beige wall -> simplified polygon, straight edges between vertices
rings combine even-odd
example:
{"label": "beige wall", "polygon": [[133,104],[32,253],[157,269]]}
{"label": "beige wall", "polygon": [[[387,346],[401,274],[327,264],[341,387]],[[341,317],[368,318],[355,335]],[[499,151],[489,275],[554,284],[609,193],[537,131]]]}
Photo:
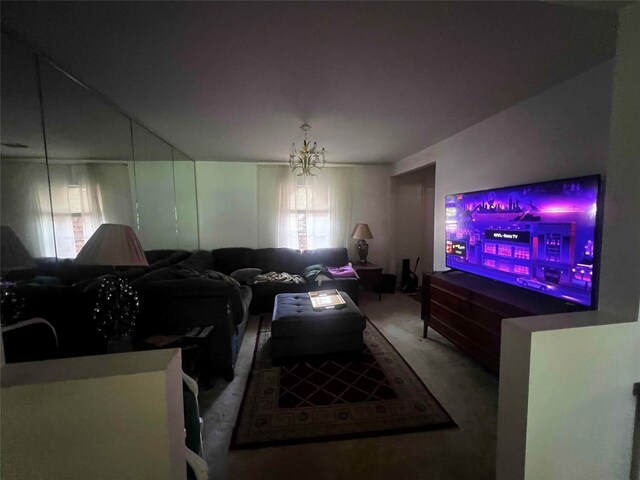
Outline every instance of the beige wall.
{"label": "beige wall", "polygon": [[[227,247],[239,247],[260,248],[277,246],[264,244],[264,238],[273,238],[275,226],[265,224],[266,215],[258,215],[265,208],[278,209],[277,198],[268,203],[258,191],[258,163],[216,162],[196,162],[199,217],[200,241],[201,248],[208,249]],[[381,265],[387,270],[389,263],[389,214],[390,192],[390,167],[385,165],[352,166],[351,202],[353,225],[348,227],[349,233],[356,223],[368,223],[372,231],[374,238],[368,242],[370,246],[369,260]],[[355,241],[350,242],[349,253],[352,260],[358,259]]]}
{"label": "beige wall", "polygon": [[[536,181],[597,173],[605,174],[606,191],[599,312],[508,320],[503,327],[500,386],[497,469],[497,479],[603,479],[629,478],[634,401],[631,391],[633,383],[640,380],[640,322],[637,322],[640,290],[639,257],[628,249],[640,242],[640,223],[628,220],[640,217],[640,204],[636,202],[640,163],[639,131],[640,85],[640,5],[623,9],[616,61],[605,62],[591,69],[394,165],[394,174],[409,172],[425,165],[436,163],[435,269],[444,269],[444,214],[444,194]],[[615,91],[613,84],[615,64]]]}
{"label": "beige wall", "polygon": [[202,249],[209,249],[227,247],[242,247],[257,248],[257,163],[211,162],[196,162],[196,168],[198,203],[199,212],[198,217],[200,236],[200,245]]}
{"label": "beige wall", "polygon": [[181,365],[180,351],[176,349],[106,355],[4,365],[2,369],[1,459],[2,479],[39,478],[55,480],[145,479],[172,480],[186,478]]}
{"label": "beige wall", "polygon": [[[390,202],[391,194],[390,167],[386,165],[369,165],[365,166],[354,166],[352,174],[352,225],[349,234],[357,223],[368,223],[374,238],[367,241],[369,245],[368,261],[381,266],[387,272],[391,264],[390,246],[391,242],[390,227],[391,222],[390,215]],[[350,261],[358,261],[359,257],[355,244],[356,240],[351,240],[349,250]]]}
{"label": "beige wall", "polygon": [[434,270],[445,270],[444,241],[444,198],[447,194],[599,173],[604,173],[608,150],[608,138],[611,103],[612,61],[607,61],[532,98],[526,100],[435,145],[393,164],[393,174],[398,175],[436,162],[435,199]]}
{"label": "beige wall", "polygon": [[607,166],[607,188],[605,203],[600,301],[601,307],[628,318],[637,317],[640,300],[640,256],[636,248],[640,243],[640,195],[638,189],[640,182],[640,4],[621,10],[614,80],[614,93],[611,122],[611,145]]}
{"label": "beige wall", "polygon": [[407,174],[392,177],[392,204],[391,208],[392,242],[392,261],[391,270],[398,275],[398,282],[401,282],[402,266],[402,260],[408,257],[412,270],[415,266],[416,261],[419,256],[420,260],[417,272],[419,278],[422,271],[431,271],[433,267],[433,243],[434,207],[433,202],[435,174],[435,166],[432,165]]}

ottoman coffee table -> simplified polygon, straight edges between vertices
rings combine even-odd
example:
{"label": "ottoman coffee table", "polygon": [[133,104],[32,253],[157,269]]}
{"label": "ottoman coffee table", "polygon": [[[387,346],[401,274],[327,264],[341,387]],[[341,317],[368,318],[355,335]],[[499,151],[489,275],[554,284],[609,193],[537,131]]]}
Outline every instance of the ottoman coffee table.
{"label": "ottoman coffee table", "polygon": [[313,355],[341,352],[360,351],[364,348],[363,334],[366,324],[366,318],[362,312],[345,292],[339,292],[347,304],[342,308],[329,309],[318,311],[313,309],[309,295],[305,293],[291,293],[279,294],[275,297],[275,301],[271,327],[271,353],[274,358],[290,356]]}

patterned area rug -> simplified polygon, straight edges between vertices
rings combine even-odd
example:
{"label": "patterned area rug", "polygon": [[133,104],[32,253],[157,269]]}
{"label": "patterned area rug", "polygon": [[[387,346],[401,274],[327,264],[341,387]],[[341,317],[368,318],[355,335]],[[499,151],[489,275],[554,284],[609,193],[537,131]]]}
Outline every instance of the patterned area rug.
{"label": "patterned area rug", "polygon": [[230,449],[252,448],[418,431],[456,426],[453,421],[405,361],[374,325],[368,319],[364,335],[365,350],[360,355],[346,354],[289,359],[273,365],[270,353],[270,319],[263,319],[260,324],[252,368],[231,443]]}

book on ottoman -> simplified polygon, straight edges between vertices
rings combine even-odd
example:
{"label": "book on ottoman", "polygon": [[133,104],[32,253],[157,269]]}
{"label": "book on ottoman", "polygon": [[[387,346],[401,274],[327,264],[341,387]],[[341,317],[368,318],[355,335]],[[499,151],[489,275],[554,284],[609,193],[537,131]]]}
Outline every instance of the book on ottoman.
{"label": "book on ottoman", "polygon": [[341,308],[346,306],[346,302],[335,288],[330,290],[326,290],[309,292],[309,296],[313,309],[317,311],[336,308]]}

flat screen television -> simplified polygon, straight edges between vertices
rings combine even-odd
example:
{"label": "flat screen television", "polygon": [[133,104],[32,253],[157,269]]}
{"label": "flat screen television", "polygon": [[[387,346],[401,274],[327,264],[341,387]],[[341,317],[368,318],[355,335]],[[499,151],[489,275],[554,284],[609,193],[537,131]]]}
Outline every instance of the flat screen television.
{"label": "flat screen television", "polygon": [[599,239],[600,227],[599,214],[601,210],[600,175],[588,176],[447,195],[445,200],[446,260],[447,267],[475,274],[589,307],[595,307],[597,273],[600,251]]}

